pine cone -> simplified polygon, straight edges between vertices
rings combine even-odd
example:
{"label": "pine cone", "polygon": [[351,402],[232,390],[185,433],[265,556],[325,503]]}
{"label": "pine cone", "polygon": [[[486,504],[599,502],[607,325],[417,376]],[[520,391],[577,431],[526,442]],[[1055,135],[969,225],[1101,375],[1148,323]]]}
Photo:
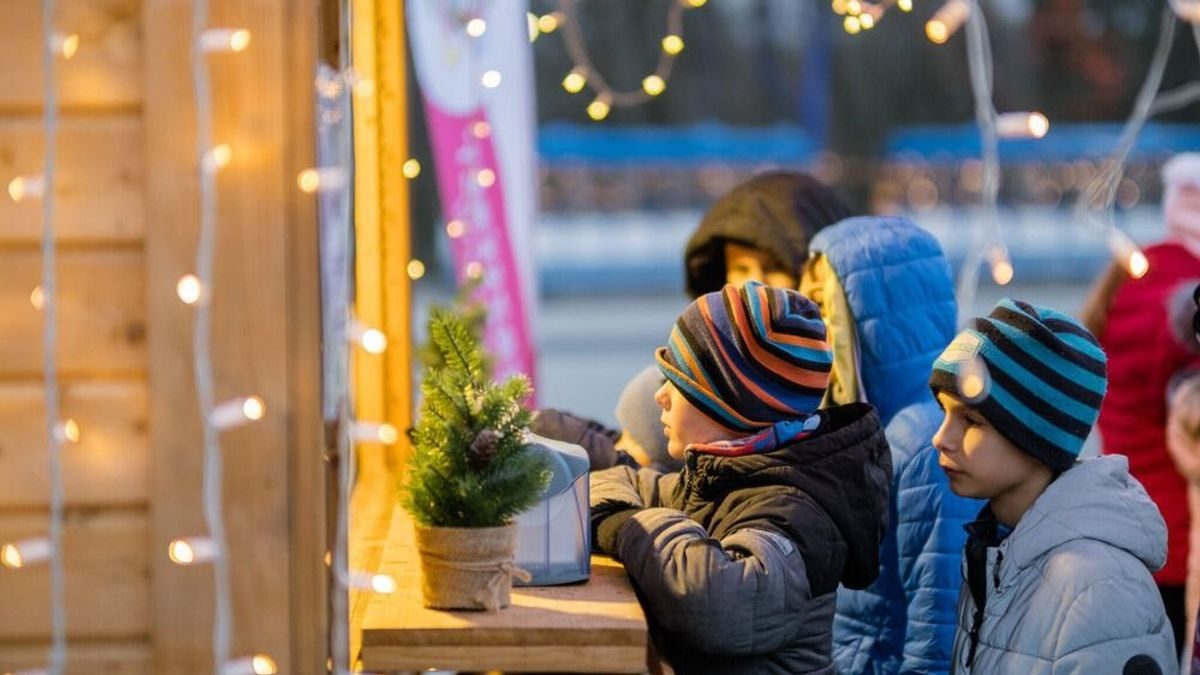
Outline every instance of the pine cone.
{"label": "pine cone", "polygon": [[488,428],[480,431],[470,445],[468,451],[468,461],[472,469],[477,472],[481,472],[487,468],[498,450],[501,434],[496,430]]}

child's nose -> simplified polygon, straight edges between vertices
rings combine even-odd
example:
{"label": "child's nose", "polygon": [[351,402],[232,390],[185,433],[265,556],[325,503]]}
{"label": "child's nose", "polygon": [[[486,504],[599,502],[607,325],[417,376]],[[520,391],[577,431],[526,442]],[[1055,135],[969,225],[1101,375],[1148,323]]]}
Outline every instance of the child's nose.
{"label": "child's nose", "polygon": [[655,402],[664,410],[669,410],[670,397],[669,394],[669,383],[665,383],[655,393],[654,398]]}

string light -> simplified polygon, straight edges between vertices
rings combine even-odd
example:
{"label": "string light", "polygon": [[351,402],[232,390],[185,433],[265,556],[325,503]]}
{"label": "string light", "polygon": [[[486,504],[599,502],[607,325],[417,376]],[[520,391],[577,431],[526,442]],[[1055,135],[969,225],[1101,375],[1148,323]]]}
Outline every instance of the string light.
{"label": "string light", "polygon": [[186,274],[180,278],[176,285],[176,291],[177,295],[182,302],[188,305],[195,305],[203,299],[204,293],[204,288],[198,277],[193,274]]}
{"label": "string light", "polygon": [[642,86],[643,90],[650,96],[658,96],[665,90],[666,84],[662,77],[655,75],[650,75],[643,79]]}
{"label": "string light", "polygon": [[424,263],[417,259],[412,259],[408,264],[406,269],[407,273],[411,280],[419,280],[425,275],[426,269]]}
{"label": "string light", "polygon": [[912,0],[897,0],[897,6],[901,11],[906,12],[911,12],[913,8]]}
{"label": "string light", "polygon": [[679,0],[686,3],[690,8],[700,8],[707,4],[707,0]]}
{"label": "string light", "polygon": [[479,186],[486,188],[492,187],[496,181],[496,173],[491,169],[485,168],[479,170],[476,176],[476,180]]}
{"label": "string light", "polygon": [[998,115],[996,119],[997,132],[1001,138],[1031,138],[1038,139],[1042,138],[1048,133],[1050,124],[1048,118],[1040,112],[1012,112]]}
{"label": "string light", "polygon": [[60,442],[67,442],[75,444],[79,443],[80,439],[80,429],[78,423],[73,419],[67,419],[56,426],[56,434]]}
{"label": "string light", "polygon": [[590,118],[595,121],[601,121],[607,117],[611,110],[611,96],[600,94],[587,106],[587,113]]}
{"label": "string light", "polygon": [[278,672],[275,660],[264,654],[258,654],[251,657],[245,657],[225,663],[221,669],[221,675],[274,675]]}
{"label": "string light", "polygon": [[466,33],[473,38],[481,38],[486,32],[488,27],[486,21],[481,18],[477,17],[469,20],[466,25]]}
{"label": "string light", "polygon": [[537,26],[542,33],[548,34],[553,32],[559,28],[561,18],[561,14],[557,12],[552,12],[538,17],[537,22]]}
{"label": "string light", "polygon": [[404,178],[413,179],[419,176],[422,168],[418,159],[410,158],[403,163],[401,168]]}
{"label": "string light", "polygon": [[198,39],[200,50],[207,53],[224,52],[231,52],[235,53],[244,51],[249,45],[251,40],[251,34],[248,30],[237,28],[212,28],[201,32]]}
{"label": "string light", "polygon": [[991,376],[986,364],[979,356],[973,356],[962,363],[957,377],[959,392],[967,404],[978,404],[989,396],[991,385]]}
{"label": "string light", "polygon": [[392,576],[362,571],[355,571],[350,573],[349,586],[354,589],[370,591],[379,594],[387,595],[395,592],[399,586],[396,581]]}
{"label": "string light", "polygon": [[80,40],[79,35],[73,33],[67,34],[56,32],[51,36],[51,49],[65,60],[71,59],[77,52]]}
{"label": "string light", "polygon": [[576,65],[564,78],[562,82],[563,89],[572,94],[579,93],[586,86],[587,82],[585,71],[582,67]]}
{"label": "string light", "polygon": [[492,69],[484,72],[481,78],[481,82],[483,86],[490,89],[494,89],[500,86],[503,77],[499,71]]}
{"label": "string light", "polygon": [[939,9],[926,25],[926,35],[930,41],[936,44],[943,44],[961,28],[971,14],[971,8],[967,0],[948,0],[945,4]]}
{"label": "string light", "polygon": [[1004,286],[1010,283],[1014,277],[1014,269],[1008,254],[1007,249],[1003,244],[995,244],[989,253],[989,262],[991,269],[993,279],[997,285]]}
{"label": "string light", "polygon": [[355,318],[350,322],[347,334],[350,341],[360,346],[368,353],[377,355],[386,352],[388,341],[386,335],[378,329],[367,326]]}
{"label": "string light", "polygon": [[858,18],[862,28],[865,30],[871,30],[875,25],[875,21],[871,13],[863,13]]}
{"label": "string light", "polygon": [[45,295],[41,285],[36,285],[30,294],[30,302],[34,309],[40,311],[45,307]]}
{"label": "string light", "polygon": [[265,404],[259,396],[249,396],[230,400],[215,406],[209,416],[209,424],[219,430],[226,430],[262,419],[265,414]]}
{"label": "string light", "polygon": [[206,152],[202,159],[202,166],[203,170],[209,173],[213,173],[228,166],[232,159],[232,147],[228,144],[223,143],[213,147]]}
{"label": "string light", "polygon": [[846,33],[853,35],[858,34],[861,30],[861,22],[857,16],[846,16],[843,21],[843,28]]}
{"label": "string light", "polygon": [[538,17],[532,12],[526,12],[527,24],[527,30],[529,41],[532,43],[536,41],[540,36],[541,32],[538,26]]}
{"label": "string light", "polygon": [[481,140],[487,138],[491,133],[491,128],[489,123],[483,120],[475,122],[472,126],[472,133],[476,139],[480,139]]}
{"label": "string light", "polygon": [[11,543],[7,543],[0,547],[0,564],[11,569],[17,569],[45,562],[51,559],[53,552],[52,541],[47,537],[35,537],[21,540]]}
{"label": "string light", "polygon": [[45,192],[46,181],[43,176],[19,176],[12,179],[8,185],[8,194],[13,201],[18,203],[29,200],[41,199]]}
{"label": "string light", "polygon": [[862,5],[860,0],[849,0],[846,4],[846,11],[851,15],[856,16],[862,13]]}
{"label": "string light", "polygon": [[685,46],[684,42],[681,36],[676,34],[671,34],[664,37],[661,43],[663,51],[667,54],[674,56],[682,52]]}
{"label": "string light", "polygon": [[482,263],[476,261],[468,263],[465,269],[465,273],[468,278],[475,280],[482,278],[484,270]]}
{"label": "string light", "polygon": [[446,226],[446,231],[449,238],[454,239],[460,238],[465,234],[466,226],[464,222],[457,219],[455,219],[448,222]]}
{"label": "string light", "polygon": [[297,187],[303,192],[310,194],[323,191],[341,189],[346,185],[346,172],[339,167],[306,168],[297,175]]}
{"label": "string light", "polygon": [[168,545],[168,559],[176,565],[186,566],[211,562],[216,556],[216,547],[211,538],[200,536],[195,537],[173,539]]}
{"label": "string light", "polygon": [[399,441],[399,433],[395,426],[387,423],[354,422],[352,426],[351,435],[354,441],[360,443],[380,443],[386,445],[392,445]]}

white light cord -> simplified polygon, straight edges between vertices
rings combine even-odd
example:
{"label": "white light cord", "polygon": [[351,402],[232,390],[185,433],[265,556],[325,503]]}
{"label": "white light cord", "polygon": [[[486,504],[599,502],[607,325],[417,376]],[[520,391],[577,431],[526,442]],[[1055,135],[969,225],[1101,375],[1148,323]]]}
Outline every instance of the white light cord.
{"label": "white light cord", "polygon": [[232,600],[226,535],[222,509],[223,473],[219,431],[210,417],[214,407],[214,389],[210,345],[214,288],[213,278],[217,199],[216,169],[204,160],[212,144],[212,101],[207,60],[201,37],[207,26],[208,16],[207,0],[193,0],[192,36],[193,84],[196,108],[197,140],[195,160],[198,168],[200,199],[200,224],[194,272],[208,293],[206,301],[197,303],[193,336],[193,368],[203,436],[203,512],[214,550],[213,561],[214,585],[213,670],[219,675],[230,658]]}
{"label": "white light cord", "polygon": [[45,154],[42,179],[45,187],[42,199],[42,287],[44,302],[42,309],[43,323],[43,368],[50,491],[50,514],[49,531],[51,550],[49,563],[50,575],[52,640],[49,657],[51,675],[61,675],[66,665],[67,647],[63,545],[64,495],[61,466],[62,439],[59,430],[60,407],[56,351],[58,342],[56,252],[54,220],[54,205],[58,119],[57,54],[51,41],[55,33],[56,0],[42,0],[44,102],[43,115],[45,131]]}
{"label": "white light cord", "polygon": [[980,134],[983,170],[982,190],[983,226],[975,230],[973,247],[967,253],[960,275],[958,294],[960,324],[972,315],[974,302],[979,282],[980,269],[989,251],[1001,243],[998,222],[998,195],[1000,184],[1000,170],[998,154],[998,134],[996,126],[997,115],[992,98],[993,84],[993,67],[990,43],[982,8],[974,1],[967,22],[967,48],[970,79],[974,96],[976,121]]}

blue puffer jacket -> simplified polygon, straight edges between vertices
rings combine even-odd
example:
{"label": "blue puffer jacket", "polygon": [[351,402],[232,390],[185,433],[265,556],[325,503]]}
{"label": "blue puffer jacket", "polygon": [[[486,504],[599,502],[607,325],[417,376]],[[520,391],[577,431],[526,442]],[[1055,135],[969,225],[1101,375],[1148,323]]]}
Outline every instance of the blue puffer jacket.
{"label": "blue puffer jacket", "polygon": [[840,673],[948,673],[955,629],[956,605],[961,582],[960,559],[966,536],[963,525],[973,520],[984,504],[955,496],[949,489],[947,478],[939,468],[931,440],[943,418],[927,384],[933,361],[955,335],[956,307],[950,267],[934,237],[904,218],[852,218],[821,231],[810,244],[814,259],[824,256],[840,285],[853,322],[861,396],[876,407],[886,427],[894,469],[889,525],[882,545],[880,577],[870,588],[860,591],[839,588],[834,633],[834,659]]}

